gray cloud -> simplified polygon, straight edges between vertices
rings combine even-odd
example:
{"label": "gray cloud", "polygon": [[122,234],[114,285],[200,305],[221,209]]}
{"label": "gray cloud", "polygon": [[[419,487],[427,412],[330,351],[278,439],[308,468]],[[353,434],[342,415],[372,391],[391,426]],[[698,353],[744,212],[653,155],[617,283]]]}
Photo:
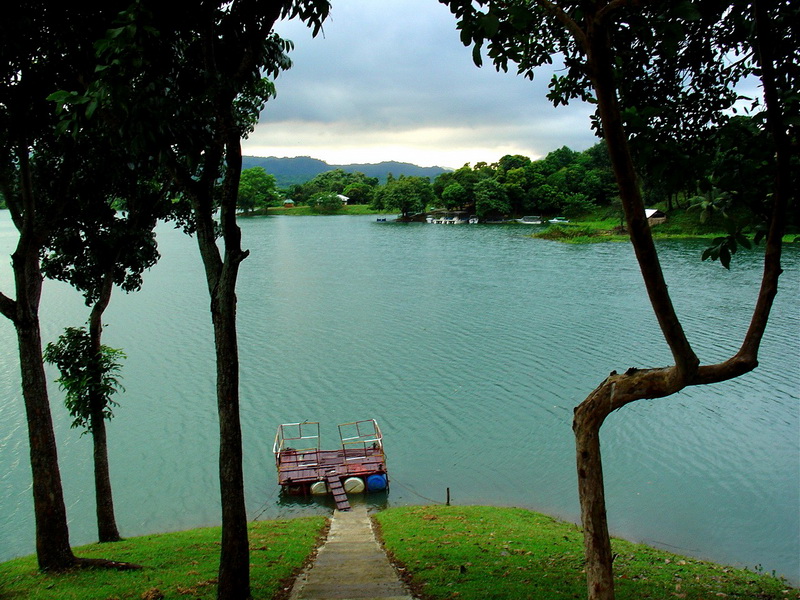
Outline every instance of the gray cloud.
{"label": "gray cloud", "polygon": [[590,107],[579,103],[556,109],[544,98],[552,70],[539,73],[533,82],[511,73],[497,73],[490,64],[479,69],[472,64],[471,49],[461,45],[454,18],[446,7],[433,0],[334,0],[331,15],[322,35],[314,40],[301,22],[283,22],[276,30],[296,45],[290,55],[294,65],[276,80],[278,96],[267,104],[256,131],[245,144],[245,152],[263,155],[291,155],[301,151],[324,159],[362,154],[365,162],[393,159],[437,163],[447,167],[483,160],[493,162],[509,151],[537,157],[565,144],[579,151],[597,142],[589,128]]}

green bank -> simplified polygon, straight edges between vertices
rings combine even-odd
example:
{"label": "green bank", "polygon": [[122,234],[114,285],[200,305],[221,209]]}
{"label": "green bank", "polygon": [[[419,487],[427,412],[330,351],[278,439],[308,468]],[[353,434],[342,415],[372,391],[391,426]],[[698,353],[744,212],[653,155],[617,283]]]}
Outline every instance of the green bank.
{"label": "green bank", "polygon": [[[579,527],[525,509],[482,507],[417,506],[390,509],[377,515],[385,546],[407,574],[413,588],[421,597],[434,599],[457,598],[462,600],[586,598],[583,564],[583,538]],[[647,546],[614,539],[613,544],[617,598],[633,600],[682,598],[700,600],[720,598],[759,599],[798,598],[798,591],[789,587],[784,581],[769,575],[736,569],[660,551]]]}
{"label": "green bank", "polygon": [[[457,598],[467,600],[585,598],[581,531],[577,526],[520,508],[413,506],[388,509],[375,515],[379,531],[387,549],[418,596],[427,599]],[[144,569],[132,571],[85,569],[63,574],[40,574],[33,556],[0,563],[0,599],[102,599],[215,598],[220,529],[210,528],[140,537],[113,544],[83,546],[76,551],[81,557],[97,557],[140,564]],[[800,597],[785,581],[766,574],[727,567],[680,556],[616,539],[614,545],[618,599],[694,599],[729,598],[770,600]],[[327,523],[321,516],[280,521],[262,521],[251,524],[250,538],[252,590],[254,599],[285,598],[292,580],[312,554]]]}
{"label": "green bank", "polygon": [[[625,242],[630,239],[618,214],[611,210],[601,209],[570,220],[569,223],[552,225],[532,233],[533,237],[568,243]],[[696,211],[686,210],[673,210],[668,213],[665,221],[652,226],[653,237],[657,240],[682,239],[706,239],[711,240],[728,235],[731,222],[723,220],[721,217],[703,222],[699,219]],[[783,237],[784,243],[796,242],[800,234],[794,226]],[[753,240],[754,227],[743,227],[744,234],[748,239]],[[739,225],[751,222],[754,218],[743,214],[738,221]]]}

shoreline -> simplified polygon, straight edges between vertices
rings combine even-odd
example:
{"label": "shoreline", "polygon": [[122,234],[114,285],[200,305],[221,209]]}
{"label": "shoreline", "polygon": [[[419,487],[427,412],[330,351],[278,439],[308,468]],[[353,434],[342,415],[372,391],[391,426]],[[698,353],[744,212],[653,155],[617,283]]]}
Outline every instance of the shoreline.
{"label": "shoreline", "polygon": [[[585,577],[583,573],[583,535],[579,526],[532,510],[511,507],[414,505],[379,510],[371,514],[383,545],[415,591],[424,590],[426,598],[449,598],[455,590],[463,600],[484,598],[489,588],[497,595],[499,588],[506,597],[550,597],[556,593],[585,594]],[[77,570],[64,574],[40,574],[33,555],[0,563],[0,596],[36,597],[45,600],[65,598],[138,598],[151,589],[155,597],[178,597],[191,589],[196,597],[212,598],[218,561],[220,527],[214,527],[128,538],[113,544],[91,544],[76,548],[77,556],[139,563],[147,567],[142,571]],[[615,572],[619,598],[674,598],[677,591],[691,598],[718,596],[773,598],[798,598],[797,581],[761,571],[726,565],[614,538]],[[253,598],[280,598],[290,587],[325,538],[331,517],[315,516],[250,522],[249,527]]]}

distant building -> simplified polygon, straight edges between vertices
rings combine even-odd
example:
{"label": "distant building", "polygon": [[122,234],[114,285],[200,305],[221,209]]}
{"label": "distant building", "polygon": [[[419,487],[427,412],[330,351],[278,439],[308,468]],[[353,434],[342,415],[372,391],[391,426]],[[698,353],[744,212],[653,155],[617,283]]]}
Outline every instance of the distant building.
{"label": "distant building", "polygon": [[341,201],[343,205],[349,205],[350,203],[350,198],[346,196],[341,194],[337,194],[337,196]]}
{"label": "distant building", "polygon": [[655,209],[645,209],[645,214],[649,224],[651,226],[663,223],[667,221],[667,215],[663,212],[659,210]]}
{"label": "distant building", "polygon": [[286,208],[294,208],[295,204],[294,200],[290,199],[287,199],[283,201],[283,207]]}

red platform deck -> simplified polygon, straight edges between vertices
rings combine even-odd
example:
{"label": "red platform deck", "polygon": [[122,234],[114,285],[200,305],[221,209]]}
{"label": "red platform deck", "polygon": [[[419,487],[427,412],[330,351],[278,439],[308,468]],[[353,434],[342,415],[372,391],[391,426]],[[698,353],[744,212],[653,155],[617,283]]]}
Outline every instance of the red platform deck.
{"label": "red platform deck", "polygon": [[385,457],[382,448],[369,448],[364,452],[340,449],[336,450],[297,451],[290,448],[280,452],[277,458],[278,481],[281,486],[287,486],[301,484],[308,484],[325,479],[331,471],[336,471],[340,478],[354,477],[365,477],[375,473],[386,474]]}

